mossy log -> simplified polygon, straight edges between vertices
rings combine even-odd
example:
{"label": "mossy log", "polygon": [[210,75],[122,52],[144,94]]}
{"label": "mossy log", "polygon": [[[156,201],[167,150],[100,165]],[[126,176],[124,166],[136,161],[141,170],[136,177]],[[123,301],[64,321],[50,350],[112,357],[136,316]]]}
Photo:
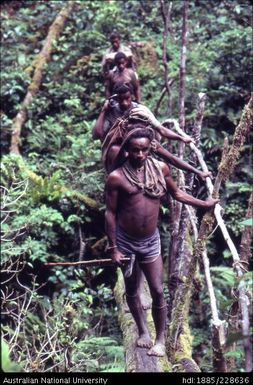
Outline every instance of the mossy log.
{"label": "mossy log", "polygon": [[[114,293],[118,308],[118,316],[119,322],[123,335],[123,342],[125,350],[126,366],[126,372],[171,372],[171,366],[166,357],[160,357],[148,356],[147,353],[148,349],[144,348],[140,348],[136,346],[137,334],[137,330],[135,322],[133,319],[131,314],[128,309],[125,299],[125,288],[123,275],[119,269],[117,283],[114,290]],[[150,310],[146,310],[148,326],[153,339],[155,334],[154,327]],[[146,292],[146,296],[150,294]]]}
{"label": "mossy log", "polygon": [[12,135],[11,139],[10,152],[20,154],[19,147],[22,127],[25,122],[27,118],[27,108],[31,103],[34,96],[38,91],[42,82],[43,70],[46,64],[50,59],[51,53],[53,48],[53,44],[60,34],[64,26],[65,22],[71,11],[75,3],[70,1],[66,7],[62,9],[55,19],[52,25],[50,26],[49,31],[44,43],[42,50],[34,61],[31,67],[31,71],[34,70],[33,77],[30,85],[29,85],[27,93],[22,103],[19,111],[13,121],[12,128]]}
{"label": "mossy log", "polygon": [[183,276],[180,276],[180,282],[175,292],[175,296],[173,301],[171,319],[168,332],[167,350],[169,359],[173,364],[173,371],[180,372],[200,372],[200,369],[192,357],[192,338],[189,326],[189,308],[192,290],[192,285],[194,278],[197,264],[195,259],[193,258],[192,254],[190,238],[187,229],[186,235],[184,251],[187,260],[189,264],[187,272],[185,271]]}
{"label": "mossy log", "polygon": [[[243,109],[240,121],[234,132],[232,145],[230,147],[227,155],[220,164],[218,169],[220,176],[221,181],[226,181],[233,172],[236,164],[240,156],[240,152],[250,129],[252,129],[253,125],[253,93],[247,105]],[[214,188],[215,190],[215,185]]]}
{"label": "mossy log", "polygon": [[[251,248],[253,236],[252,230],[251,226],[245,226],[242,235],[241,240],[239,254],[240,252],[240,257],[241,261],[243,261],[246,266],[250,263],[249,262],[251,255]],[[247,210],[245,219],[249,219],[252,218],[253,214],[253,193],[251,193],[248,204],[248,208]]]}

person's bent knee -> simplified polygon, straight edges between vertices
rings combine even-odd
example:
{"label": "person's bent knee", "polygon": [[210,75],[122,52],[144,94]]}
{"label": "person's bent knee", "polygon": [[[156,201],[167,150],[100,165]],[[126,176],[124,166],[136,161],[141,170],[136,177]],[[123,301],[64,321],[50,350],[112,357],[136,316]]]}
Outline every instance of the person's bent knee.
{"label": "person's bent knee", "polygon": [[157,288],[156,290],[152,290],[151,293],[152,298],[154,306],[159,306],[157,307],[163,306],[163,305],[165,302],[163,290],[163,288]]}

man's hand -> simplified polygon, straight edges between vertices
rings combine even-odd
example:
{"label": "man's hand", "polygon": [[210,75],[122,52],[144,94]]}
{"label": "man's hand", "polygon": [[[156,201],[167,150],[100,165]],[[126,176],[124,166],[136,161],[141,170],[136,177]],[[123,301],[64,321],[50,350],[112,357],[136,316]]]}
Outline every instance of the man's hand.
{"label": "man's hand", "polygon": [[194,139],[189,136],[185,137],[182,137],[182,141],[186,144],[193,143],[195,143]]}
{"label": "man's hand", "polygon": [[124,257],[124,255],[116,248],[114,248],[110,250],[110,255],[112,260],[115,264],[119,266],[123,266],[123,265],[121,261]]}
{"label": "man's hand", "polygon": [[144,106],[139,105],[138,107],[135,107],[131,109],[130,114],[131,117],[139,117],[144,118],[148,120],[149,118],[149,114],[147,110]]}
{"label": "man's hand", "polygon": [[110,104],[108,99],[107,99],[104,104],[102,108],[101,112],[105,112],[109,110],[110,108]]}
{"label": "man's hand", "polygon": [[109,63],[112,63],[114,60],[115,54],[113,53],[108,53],[105,58],[105,61]]}
{"label": "man's hand", "polygon": [[206,207],[207,209],[210,208],[214,207],[218,202],[219,204],[220,199],[209,198],[204,202],[206,203]]}
{"label": "man's hand", "polygon": [[139,118],[144,120],[149,123],[154,127],[158,127],[161,125],[160,123],[155,117],[150,110],[148,110],[145,106],[139,105],[139,106],[132,109],[130,113],[130,117]]}
{"label": "man's hand", "polygon": [[197,174],[204,182],[206,178],[209,177],[212,179],[212,174],[209,170],[208,172],[199,171],[199,173]]}

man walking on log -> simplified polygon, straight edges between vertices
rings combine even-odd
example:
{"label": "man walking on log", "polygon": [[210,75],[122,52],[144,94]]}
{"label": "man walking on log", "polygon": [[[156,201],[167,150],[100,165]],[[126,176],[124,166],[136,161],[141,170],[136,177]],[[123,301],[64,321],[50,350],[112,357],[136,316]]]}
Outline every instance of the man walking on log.
{"label": "man walking on log", "polygon": [[[121,267],[123,255],[136,254],[136,259],[132,275],[125,279],[126,297],[129,308],[138,328],[137,346],[149,349],[147,355],[161,356],[165,355],[165,345],[166,305],[163,293],[162,276],[163,267],[160,246],[160,239],[157,224],[161,197],[166,193],[171,194],[173,198],[183,203],[207,209],[214,207],[219,200],[210,198],[205,201],[197,199],[180,190],[172,179],[169,168],[166,164],[155,159],[150,156],[151,142],[153,138],[153,131],[138,124],[125,138],[121,148],[129,153],[127,161],[119,168],[109,174],[106,186],[106,205],[105,222],[109,245],[109,252],[113,261]],[[141,270],[145,274],[149,287],[152,299],[152,314],[156,331],[156,337],[154,346],[148,330],[144,311],[141,305],[139,291],[139,282]]]}

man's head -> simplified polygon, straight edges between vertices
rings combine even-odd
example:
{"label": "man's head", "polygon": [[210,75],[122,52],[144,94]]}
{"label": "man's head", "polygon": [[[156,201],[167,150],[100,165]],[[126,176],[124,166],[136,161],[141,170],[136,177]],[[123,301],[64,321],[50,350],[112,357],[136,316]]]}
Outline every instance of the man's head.
{"label": "man's head", "polygon": [[128,110],[131,106],[133,95],[133,88],[131,84],[130,83],[126,83],[120,82],[118,84],[117,82],[113,88],[113,94],[117,94],[118,96],[117,100],[121,109],[121,110],[125,111]]}
{"label": "man's head", "polygon": [[115,31],[116,32],[112,32],[110,36],[110,40],[112,47],[114,51],[118,51],[120,44],[120,35],[119,33]]}
{"label": "man's head", "polygon": [[119,72],[123,72],[127,65],[127,59],[126,55],[122,52],[118,52],[115,56],[114,62],[117,67],[119,71]]}
{"label": "man's head", "polygon": [[128,153],[128,157],[130,162],[132,166],[137,168],[142,166],[145,162],[150,152],[151,146],[151,141],[153,140],[154,136],[153,130],[144,126],[140,124],[135,124],[137,125],[132,125],[131,130],[127,135],[124,141],[123,145],[123,149]]}

